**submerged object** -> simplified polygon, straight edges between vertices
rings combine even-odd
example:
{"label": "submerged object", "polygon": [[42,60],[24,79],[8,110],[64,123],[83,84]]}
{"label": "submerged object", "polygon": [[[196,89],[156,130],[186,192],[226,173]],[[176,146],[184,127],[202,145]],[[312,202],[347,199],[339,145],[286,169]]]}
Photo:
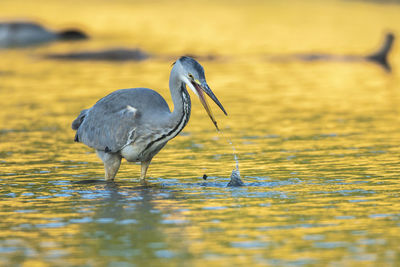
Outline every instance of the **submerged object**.
{"label": "submerged object", "polygon": [[106,181],[113,181],[117,173],[123,157],[130,162],[141,162],[141,172],[140,181],[145,184],[146,173],[152,159],[166,144],[170,140],[178,135],[186,125],[189,120],[191,109],[191,101],[186,86],[190,88],[199,98],[218,131],[216,121],[205,97],[205,93],[216,103],[226,116],[227,114],[222,105],[209,87],[206,81],[203,67],[194,59],[187,57],[181,57],[173,65],[170,75],[169,84],[174,109],[172,113],[167,103],[161,95],[153,90],[145,88],[123,89],[115,91],[98,101],[93,107],[83,110],[72,123],[72,129],[76,130],[75,141],[83,143],[90,147],[94,148],[104,164]]}
{"label": "submerged object", "polygon": [[82,40],[90,38],[86,34],[79,30],[75,29],[69,29],[58,32],[54,32],[45,28],[39,24],[32,22],[14,21],[16,22],[0,22],[0,48],[26,47],[56,41],[67,41]]}
{"label": "submerged object", "polygon": [[244,186],[245,185],[241,179],[239,170],[237,168],[232,170],[231,177],[230,177],[231,179],[227,186],[232,187]]}
{"label": "submerged object", "polygon": [[281,56],[271,57],[272,60],[281,61],[289,61],[295,59],[305,61],[324,61],[347,62],[370,62],[375,63],[382,67],[386,72],[391,72],[391,66],[388,59],[388,56],[392,48],[395,37],[393,33],[387,33],[382,44],[379,49],[375,52],[367,55],[338,55],[322,53],[307,53],[297,54],[286,56]]}
{"label": "submerged object", "polygon": [[56,54],[49,54],[44,56],[45,58],[62,60],[91,61],[89,60],[102,61],[139,61],[144,60],[150,57],[150,55],[140,49],[136,49],[114,48],[115,49],[110,49],[98,51],[90,51],[76,52]]}

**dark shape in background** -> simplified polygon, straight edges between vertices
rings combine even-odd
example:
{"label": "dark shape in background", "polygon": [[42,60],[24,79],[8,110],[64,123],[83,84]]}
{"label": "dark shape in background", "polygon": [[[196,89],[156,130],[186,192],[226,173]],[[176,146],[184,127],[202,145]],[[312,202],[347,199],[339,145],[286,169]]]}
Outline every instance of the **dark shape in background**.
{"label": "dark shape in background", "polygon": [[390,33],[386,33],[385,39],[381,47],[378,51],[367,56],[366,57],[367,60],[374,62],[381,65],[387,72],[391,72],[391,66],[389,63],[388,59],[388,55],[392,48],[394,40],[395,39],[394,34]]}
{"label": "dark shape in background", "polygon": [[[151,58],[156,58],[169,61],[176,60],[177,56],[175,55],[166,56],[158,55],[154,55],[144,51],[138,48],[112,48],[108,49],[94,51],[85,51],[77,52],[59,53],[49,54],[43,55],[44,58],[49,59],[61,60],[80,61],[113,61],[117,62],[128,61],[140,61],[145,60]],[[185,56],[191,57],[197,60],[202,61],[213,61],[219,58],[215,55],[203,55],[185,54]]]}
{"label": "dark shape in background", "polygon": [[32,22],[14,21],[16,22],[6,22],[0,23],[0,48],[12,48],[27,47],[57,41],[71,41],[84,40],[89,38],[88,35],[77,29],[68,29],[58,32],[51,31],[45,28],[39,24]]}
{"label": "dark shape in background", "polygon": [[113,48],[115,49],[110,49],[98,51],[87,51],[66,53],[54,54],[50,54],[43,56],[48,59],[69,60],[85,61],[87,60],[110,61],[139,61],[144,60],[149,58],[150,56],[149,54],[137,48],[133,49],[117,48]]}
{"label": "dark shape in background", "polygon": [[382,67],[386,72],[391,72],[392,68],[390,63],[388,60],[388,55],[392,48],[395,37],[393,33],[387,33],[381,46],[377,51],[366,56],[362,55],[337,55],[321,53],[311,53],[297,54],[286,56],[269,57],[271,60],[282,61],[289,61],[295,59],[303,61],[325,61],[348,62],[366,62],[364,61],[375,63]]}

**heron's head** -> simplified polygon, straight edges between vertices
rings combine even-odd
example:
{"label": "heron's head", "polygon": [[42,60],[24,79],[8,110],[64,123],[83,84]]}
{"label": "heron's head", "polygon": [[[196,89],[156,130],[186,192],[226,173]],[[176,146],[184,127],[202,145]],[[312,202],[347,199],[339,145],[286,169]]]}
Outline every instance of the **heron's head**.
{"label": "heron's head", "polygon": [[215,119],[211,109],[207,101],[204,93],[206,93],[219,107],[226,116],[227,114],[224,108],[220,102],[214,94],[208,85],[206,81],[203,67],[195,60],[189,57],[183,56],[174,64],[179,64],[179,72],[180,78],[199,98],[203,106],[217,129],[219,130]]}

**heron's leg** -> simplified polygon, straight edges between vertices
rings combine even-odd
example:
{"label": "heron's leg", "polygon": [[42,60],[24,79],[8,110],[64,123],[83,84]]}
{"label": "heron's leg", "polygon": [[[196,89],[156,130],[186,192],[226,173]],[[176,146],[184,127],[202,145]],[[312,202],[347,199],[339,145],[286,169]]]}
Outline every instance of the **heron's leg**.
{"label": "heron's leg", "polygon": [[115,153],[105,153],[107,152],[97,150],[97,153],[100,158],[103,162],[104,163],[105,175],[105,180],[108,181],[113,181],[119,169],[121,162],[121,157],[119,154]]}
{"label": "heron's leg", "polygon": [[140,182],[143,184],[147,184],[146,179],[145,179],[148,168],[150,164],[151,160],[147,161],[141,162],[141,171]]}

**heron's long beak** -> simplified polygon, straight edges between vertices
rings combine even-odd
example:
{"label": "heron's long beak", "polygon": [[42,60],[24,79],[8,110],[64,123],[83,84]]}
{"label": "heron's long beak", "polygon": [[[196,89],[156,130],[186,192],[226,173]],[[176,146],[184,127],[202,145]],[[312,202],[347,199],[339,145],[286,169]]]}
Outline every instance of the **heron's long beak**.
{"label": "heron's long beak", "polygon": [[201,83],[196,81],[192,81],[191,83],[194,87],[195,88],[201,102],[215,126],[218,131],[219,131],[219,127],[218,129],[217,123],[210,107],[204,95],[204,92],[217,104],[224,113],[226,115],[228,114],[227,113],[224,108],[220,102],[205,82],[201,84]]}

